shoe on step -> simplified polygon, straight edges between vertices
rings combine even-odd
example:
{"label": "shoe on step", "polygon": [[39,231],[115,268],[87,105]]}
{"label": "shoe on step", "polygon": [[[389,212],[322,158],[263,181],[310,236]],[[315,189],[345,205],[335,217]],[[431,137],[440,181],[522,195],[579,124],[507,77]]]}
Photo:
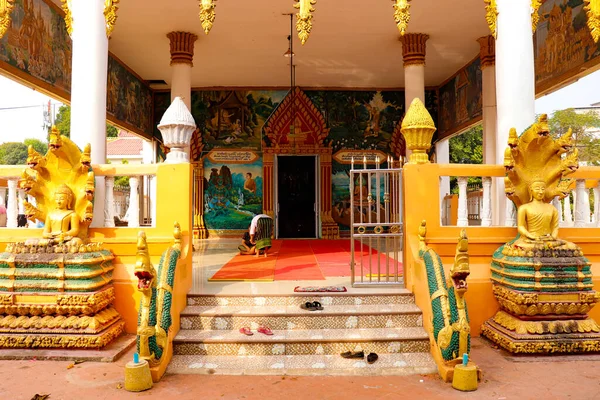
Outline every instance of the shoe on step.
{"label": "shoe on step", "polygon": [[378,355],[375,353],[369,353],[367,357],[367,361],[370,365],[371,364],[375,363],[378,359]]}
{"label": "shoe on step", "polygon": [[249,327],[243,327],[239,329],[239,332],[245,335],[249,336],[253,335],[253,333]]}
{"label": "shoe on step", "polygon": [[364,357],[364,352],[362,351],[356,352],[350,351],[339,354],[344,358],[349,359],[363,359]]}

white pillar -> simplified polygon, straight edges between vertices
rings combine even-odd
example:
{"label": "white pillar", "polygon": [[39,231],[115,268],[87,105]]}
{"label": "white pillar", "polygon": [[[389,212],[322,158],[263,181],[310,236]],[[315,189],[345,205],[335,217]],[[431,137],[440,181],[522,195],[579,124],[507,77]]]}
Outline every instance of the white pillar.
{"label": "white pillar", "polygon": [[504,225],[509,227],[516,226],[517,224],[516,208],[513,202],[507,199],[506,198],[505,207],[505,221]]}
{"label": "white pillar", "polygon": [[[436,159],[438,164],[450,164],[449,151],[449,139],[445,139],[436,143],[436,151],[435,149]],[[450,193],[450,177],[446,176],[441,176],[440,181],[439,192],[440,206],[443,210],[444,205],[444,197]],[[443,211],[439,214],[442,216],[444,215]]]}
{"label": "white pillar", "polygon": [[[425,68],[426,42],[429,37],[427,34],[417,33],[408,33],[400,38],[403,49],[403,59],[405,90],[405,108],[407,109],[414,98],[419,98],[425,105]],[[406,154],[407,160],[410,155],[411,151],[406,148]]]}
{"label": "white pillar", "polygon": [[[82,150],[87,143],[91,143],[91,158],[93,164],[106,164],[106,100],[108,57],[108,42],[104,12],[104,0],[73,0],[71,8],[73,20],[72,46],[71,109],[71,138]],[[93,226],[102,226],[104,219],[104,177],[96,177]]]}
{"label": "white pillar", "polygon": [[139,227],[139,196],[138,192],[139,184],[139,180],[137,176],[133,176],[129,178],[130,190],[130,196],[128,212],[128,227]]}
{"label": "white pillar", "polygon": [[594,221],[592,222],[595,222],[596,226],[600,226],[600,180],[594,188],[593,187],[594,199]]}
{"label": "white pillar", "polygon": [[105,192],[104,215],[104,227],[115,227],[114,216],[114,176],[105,176]]}
{"label": "white pillar", "polygon": [[585,179],[578,179],[576,182],[576,193],[575,212],[575,216],[574,227],[585,227],[589,226],[590,218],[590,214],[589,193],[587,193],[586,184]]}
{"label": "white pillar", "polygon": [[25,190],[21,189],[18,189],[18,214],[20,215],[24,215],[25,213],[24,204],[24,200],[25,202],[26,198]]}
{"label": "white pillar", "polygon": [[552,201],[552,203],[557,210],[558,212],[559,222],[559,226],[562,226],[564,221],[564,219],[562,209],[562,204],[558,197],[555,197]]}
{"label": "white pillar", "polygon": [[8,179],[8,193],[7,216],[7,228],[17,228],[18,224],[17,220],[18,218],[17,193],[17,187],[18,179]]}
{"label": "white pillar", "polygon": [[572,209],[571,210],[570,196],[566,196],[564,199],[564,222],[565,226],[569,227],[573,227]]}
{"label": "white pillar", "polygon": [[458,177],[457,181],[459,189],[458,206],[457,226],[468,226],[468,209],[467,186],[467,177]]}
{"label": "white pillar", "polygon": [[[514,127],[519,134],[535,121],[535,111],[534,107],[535,97],[534,60],[532,32],[531,7],[530,1],[497,0],[497,39],[495,44],[496,64],[496,93],[497,107],[496,164],[503,164],[504,152],[507,145],[509,130]],[[507,200],[504,190],[504,181],[499,178],[496,182],[496,196],[499,200],[500,221],[506,220]]]}
{"label": "white pillar", "polygon": [[489,177],[483,177],[482,180],[483,194],[482,205],[481,222],[481,226],[492,226],[492,214],[491,191],[492,179]]}
{"label": "white pillar", "polygon": [[483,164],[496,164],[496,141],[497,119],[496,86],[495,47],[495,39],[490,35],[478,39],[480,46],[480,59],[482,75],[482,97],[483,141]]}

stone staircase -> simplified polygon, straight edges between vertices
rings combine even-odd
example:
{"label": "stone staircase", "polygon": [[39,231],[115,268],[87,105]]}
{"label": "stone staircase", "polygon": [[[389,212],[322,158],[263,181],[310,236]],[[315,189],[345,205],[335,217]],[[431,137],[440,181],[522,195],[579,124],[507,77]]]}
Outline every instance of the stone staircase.
{"label": "stone staircase", "polygon": [[[186,374],[263,375],[399,375],[436,373],[436,366],[429,352],[429,338],[422,325],[422,315],[411,294],[403,288],[393,294],[299,293],[292,295],[188,295],[188,305],[181,314],[181,329],[174,341],[174,355],[167,372]],[[380,357],[374,364],[368,364],[365,359],[343,359],[340,352],[362,350],[367,354],[373,352]],[[306,311],[299,306],[307,301],[319,301],[325,308],[321,311]],[[269,336],[255,331],[261,325],[270,327],[275,335]],[[243,335],[238,330],[246,325],[254,331],[254,336]]]}

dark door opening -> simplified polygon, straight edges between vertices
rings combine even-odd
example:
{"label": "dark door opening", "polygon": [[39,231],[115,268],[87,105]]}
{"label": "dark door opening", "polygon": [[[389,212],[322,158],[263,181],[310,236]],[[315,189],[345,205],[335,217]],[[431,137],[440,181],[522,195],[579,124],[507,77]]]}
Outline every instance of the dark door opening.
{"label": "dark door opening", "polygon": [[315,156],[279,156],[277,164],[278,190],[278,238],[316,238],[315,191]]}

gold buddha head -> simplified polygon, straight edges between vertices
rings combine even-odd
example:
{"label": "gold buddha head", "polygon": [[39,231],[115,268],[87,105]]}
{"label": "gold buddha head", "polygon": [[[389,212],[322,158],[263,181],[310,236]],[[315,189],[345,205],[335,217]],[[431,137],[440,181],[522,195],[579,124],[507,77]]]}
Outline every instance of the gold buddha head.
{"label": "gold buddha head", "polygon": [[66,184],[62,184],[55,190],[54,196],[55,202],[57,209],[62,210],[72,210],[74,205],[73,206],[74,195],[72,190]]}
{"label": "gold buddha head", "polygon": [[530,202],[534,199],[539,201],[543,201],[545,196],[546,188],[546,184],[544,180],[540,179],[535,179],[537,180],[532,181],[529,186]]}

